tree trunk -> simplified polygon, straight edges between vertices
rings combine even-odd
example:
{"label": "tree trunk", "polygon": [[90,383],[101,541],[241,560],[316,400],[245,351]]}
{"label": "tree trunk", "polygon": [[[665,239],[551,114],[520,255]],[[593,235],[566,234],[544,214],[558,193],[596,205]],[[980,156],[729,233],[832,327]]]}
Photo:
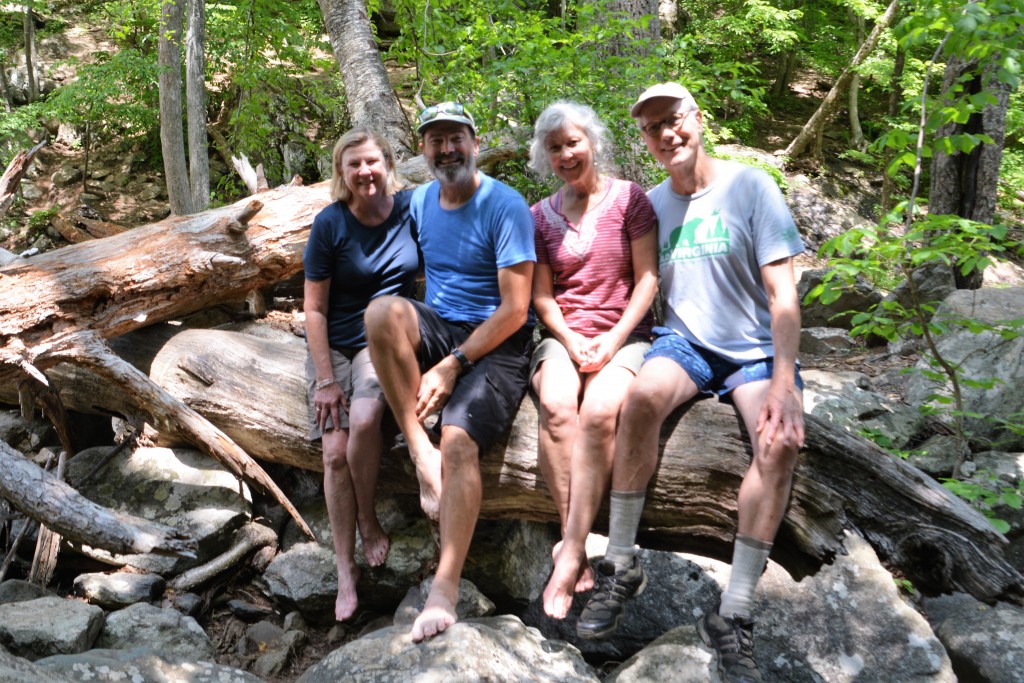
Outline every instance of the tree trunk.
{"label": "tree trunk", "polygon": [[161,4],[158,45],[160,121],[160,133],[165,179],[171,211],[177,215],[185,215],[193,213],[188,174],[186,163],[182,122],[181,43],[185,0],[169,0]]}
{"label": "tree trunk", "polygon": [[203,211],[209,206],[210,186],[209,157],[206,124],[205,56],[206,29],[205,0],[189,0],[188,30],[186,36],[186,93],[188,136],[190,193],[193,211]]}
{"label": "tree trunk", "polygon": [[16,194],[25,172],[30,165],[39,149],[46,144],[45,140],[35,145],[31,150],[19,152],[10,162],[0,179],[0,219],[5,215]]}
{"label": "tree trunk", "polygon": [[[798,577],[813,570],[842,550],[842,529],[854,529],[871,542],[883,558],[927,592],[960,590],[989,601],[999,598],[1024,601],[1024,578],[1001,558],[1006,541],[982,517],[927,476],[865,440],[820,419],[807,416],[807,446],[801,453],[789,508],[772,555]],[[223,330],[176,330],[169,326],[144,329],[113,342],[129,361],[148,371],[156,383],[210,420],[259,459],[322,471],[319,446],[306,440],[308,417],[303,366],[306,352],[302,341],[280,342]],[[640,544],[668,550],[700,552],[727,558],[736,523],[736,492],[749,463],[749,447],[734,409],[713,401],[699,401],[677,410],[665,423],[661,436],[662,455],[648,494],[640,531]],[[558,519],[536,462],[537,414],[533,398],[524,399],[508,437],[481,458],[483,490],[482,516],[554,522]],[[63,400],[73,409],[121,412],[125,398],[79,370],[62,368],[57,375]],[[383,459],[379,487],[383,495],[415,495],[418,486],[404,451],[391,450]],[[597,517],[597,530],[604,532],[608,514],[604,511]]]}
{"label": "tree trunk", "polygon": [[176,529],[157,523],[116,512],[93,503],[73,489],[28,460],[4,442],[0,440],[0,469],[4,474],[0,479],[0,495],[25,515],[48,526],[71,543],[96,547],[120,554],[157,552],[182,556],[194,556],[195,541]]}
{"label": "tree trunk", "polygon": [[630,36],[624,36],[619,40],[613,41],[615,54],[622,56],[635,54],[636,49],[629,44],[633,41],[643,40],[649,41],[645,49],[639,50],[644,54],[649,54],[655,43],[660,37],[659,18],[660,4],[659,0],[613,0],[606,6],[609,11],[622,14],[632,19],[638,19],[649,16],[650,20],[645,30],[634,30]]}
{"label": "tree trunk", "polygon": [[[894,121],[899,113],[900,107],[903,100],[903,89],[901,84],[906,58],[906,51],[898,45],[893,68],[892,83],[887,114],[890,121]],[[896,205],[893,196],[895,185],[894,179],[887,171],[883,175],[883,181],[881,197],[881,214],[887,213]],[[887,169],[895,156],[895,151],[887,147],[883,157],[883,168]]]}
{"label": "tree trunk", "polygon": [[[936,139],[959,134],[988,135],[994,140],[992,144],[979,143],[971,151],[947,154],[936,145],[932,166],[929,206],[930,214],[950,214],[984,223],[993,223],[998,191],[999,172],[1006,130],[1006,117],[1011,86],[999,82],[994,75],[995,64],[981,68],[976,64],[966,63],[958,57],[953,57],[947,64],[943,84],[943,100],[949,100],[951,88],[973,72],[973,78],[962,84],[965,97],[987,89],[997,98],[997,104],[986,106],[980,113],[972,114],[965,124],[948,123],[936,132]],[[958,288],[976,289],[982,285],[982,271],[976,271],[964,277],[954,268]]]}
{"label": "tree trunk", "polygon": [[780,61],[778,71],[770,92],[771,97],[776,98],[782,97],[786,92],[796,65],[797,55],[797,51],[793,49],[783,54]]}
{"label": "tree trunk", "polygon": [[3,99],[3,103],[5,112],[10,113],[13,102],[11,95],[9,82],[6,75],[6,60],[0,50],[0,95]]}
{"label": "tree trunk", "polygon": [[[851,132],[850,137],[850,144],[851,148],[864,152],[867,146],[860,123],[858,99],[859,97],[860,75],[854,71],[851,77],[849,88],[848,105],[848,112]],[[852,10],[847,11],[852,15],[851,19],[856,26],[858,49],[864,43],[864,17],[854,14]]]}
{"label": "tree trunk", "polygon": [[416,148],[412,129],[402,109],[381,58],[368,15],[365,0],[318,0],[332,48],[337,60],[346,91],[346,98],[352,124],[370,126],[390,142],[399,160],[414,157]]}
{"label": "tree trunk", "polygon": [[36,58],[35,35],[35,27],[32,8],[33,4],[32,0],[26,0],[23,26],[27,83],[27,100],[30,104],[39,98],[39,91],[36,79]]}
{"label": "tree trunk", "polygon": [[796,158],[803,154],[809,145],[821,136],[825,126],[835,113],[839,106],[841,96],[848,88],[856,67],[860,65],[875,48],[883,32],[892,23],[900,0],[892,0],[884,14],[877,19],[875,26],[850,63],[844,70],[817,110],[811,117],[797,136],[789,145],[783,153],[790,158]]}
{"label": "tree trunk", "polygon": [[101,340],[161,320],[177,317],[223,301],[243,298],[248,291],[286,278],[301,269],[301,254],[313,216],[328,202],[326,183],[317,188],[288,188],[286,201],[272,192],[265,194],[271,207],[247,233],[246,224],[262,208],[259,202],[246,202],[186,218],[172,217],[159,223],[108,238],[75,245],[0,268],[0,287],[6,294],[0,302],[0,384],[12,385],[27,375],[46,385],[45,369],[64,361],[93,369],[111,382],[134,403],[134,410],[156,424],[176,424],[191,440],[247,482],[271,493],[306,528],[296,510],[270,478],[234,442],[112,354]]}

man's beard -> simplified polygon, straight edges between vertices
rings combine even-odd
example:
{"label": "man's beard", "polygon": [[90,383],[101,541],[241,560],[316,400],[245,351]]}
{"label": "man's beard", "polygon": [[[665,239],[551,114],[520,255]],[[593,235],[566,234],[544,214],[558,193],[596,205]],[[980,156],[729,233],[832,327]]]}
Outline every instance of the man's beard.
{"label": "man's beard", "polygon": [[[445,184],[462,184],[472,179],[476,172],[475,157],[467,157],[457,153],[453,153],[440,159],[428,159],[427,164],[430,171],[438,180]],[[459,163],[446,163],[442,165],[437,165],[436,161],[442,160],[447,161],[453,158]]]}

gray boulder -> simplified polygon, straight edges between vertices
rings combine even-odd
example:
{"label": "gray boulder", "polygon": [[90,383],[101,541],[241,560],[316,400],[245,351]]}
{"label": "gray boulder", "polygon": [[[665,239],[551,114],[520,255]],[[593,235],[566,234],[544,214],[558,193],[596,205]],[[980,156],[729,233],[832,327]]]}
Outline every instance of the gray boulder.
{"label": "gray boulder", "polygon": [[872,547],[861,538],[848,533],[844,543],[849,554],[840,557],[814,575],[797,582],[776,566],[765,575],[758,587],[755,609],[755,646],[759,664],[767,680],[791,683],[852,680],[870,681],[874,683],[955,682],[949,657],[924,618],[901,598],[892,576],[881,565]]}
{"label": "gray boulder", "polygon": [[[937,347],[943,358],[960,367],[962,378],[980,381],[997,379],[991,387],[961,385],[964,410],[984,417],[966,419],[966,429],[970,432],[972,443],[979,447],[1011,451],[1024,450],[1024,435],[1002,425],[1001,421],[1021,423],[1020,411],[1024,403],[1024,336],[1005,338],[996,332],[986,331],[974,333],[956,321],[974,319],[990,324],[1024,318],[1024,287],[999,289],[959,290],[951,294],[937,310],[933,320],[948,325],[948,331],[939,337]],[[923,358],[915,368],[920,371],[909,380],[906,399],[913,405],[929,404],[934,394],[950,395],[951,390],[947,382],[937,382],[926,377],[923,372],[933,370]]]}
{"label": "gray boulder", "polygon": [[52,174],[51,179],[52,184],[57,187],[65,187],[82,180],[82,171],[78,168],[69,164],[64,164],[59,167],[57,171]]}
{"label": "gray boulder", "polygon": [[[197,557],[192,559],[151,554],[139,555],[115,555],[99,549],[86,548],[84,552],[93,558],[113,564],[128,565],[155,574],[172,575],[204,563],[223,552],[230,543],[236,531],[251,518],[251,498],[248,488],[218,463],[204,454],[190,449],[141,448],[128,455],[114,460],[97,476],[80,489],[83,495],[104,506],[187,531],[198,543]],[[92,448],[80,453],[69,464],[69,479],[76,480],[89,471],[109,452],[109,448]]]}
{"label": "gray boulder", "polygon": [[110,614],[107,618],[105,627],[96,642],[96,647],[117,650],[130,650],[144,646],[162,658],[170,660],[179,659],[183,661],[199,659],[214,660],[216,650],[206,633],[192,617],[185,616],[170,607],[164,609],[145,603],[139,603]]}
{"label": "gray boulder", "polygon": [[605,679],[603,683],[652,683],[660,681],[706,681],[718,683],[714,654],[703,644],[694,625],[688,624],[672,629],[651,643],[617,668]]}
{"label": "gray boulder", "polygon": [[102,573],[82,574],[75,578],[73,585],[75,593],[91,603],[109,609],[118,609],[141,602],[153,601],[162,594],[166,581],[157,574],[119,572],[114,574]]}
{"label": "gray boulder", "polygon": [[[923,304],[931,304],[943,301],[950,294],[957,289],[952,268],[944,263],[927,264],[915,270],[911,277],[913,281],[918,299]],[[908,308],[914,304],[914,300],[908,280],[903,280],[896,287],[891,294],[886,297],[887,300],[895,300]]]}
{"label": "gray boulder", "polygon": [[701,606],[714,601],[719,589],[715,581],[692,560],[672,553],[644,550],[639,550],[640,561],[650,580],[644,593],[627,603],[623,624],[613,635],[601,640],[580,640],[576,634],[576,622],[592,591],[576,594],[570,611],[565,619],[557,620],[547,616],[539,598],[529,605],[522,618],[527,625],[534,626],[548,639],[569,642],[585,654],[598,659],[625,660],[670,629],[680,625],[692,623]]}
{"label": "gray boulder", "polygon": [[48,435],[52,434],[52,427],[45,420],[25,420],[17,410],[1,410],[0,415],[0,438],[13,448],[23,453],[36,452],[44,442]]}
{"label": "gray boulder", "polygon": [[[817,683],[837,681],[870,681],[874,683],[955,682],[949,659],[923,617],[901,599],[890,574],[882,568],[871,546],[857,536],[848,535],[844,543],[849,553],[798,583],[776,564],[770,563],[758,586],[755,596],[754,650],[756,660],[766,683]],[[621,665],[605,680],[620,683],[635,683],[674,680],[719,682],[714,652],[700,641],[693,623],[718,603],[717,594],[702,598],[697,607],[679,605],[687,621],[663,635]],[[697,571],[723,588],[728,583],[729,565],[705,558],[690,557]],[[661,576],[651,573],[652,586],[661,580]]]}
{"label": "gray boulder", "polygon": [[856,345],[847,330],[839,327],[805,327],[801,329],[799,349],[801,354],[822,355],[827,355],[849,351]]}
{"label": "gray boulder", "polygon": [[48,591],[30,582],[16,579],[12,579],[0,583],[0,604],[7,603],[21,602],[35,599],[51,595]]}
{"label": "gray boulder", "polygon": [[865,280],[858,278],[851,289],[844,291],[837,300],[827,305],[818,300],[810,304],[803,304],[804,299],[809,292],[822,283],[828,271],[823,269],[811,269],[803,272],[797,285],[799,299],[802,303],[801,320],[803,327],[837,327],[849,330],[852,326],[852,312],[864,312],[882,300],[882,294]]}
{"label": "gray boulder", "polygon": [[429,680],[451,683],[485,681],[530,681],[534,683],[596,683],[599,679],[577,650],[566,643],[544,640],[536,630],[528,628],[515,616],[501,616],[457,622],[440,635],[418,644],[413,643],[404,627],[395,626],[380,630],[349,643],[330,654],[303,674],[297,683],[332,683],[343,680],[353,683],[391,683],[395,681]]}
{"label": "gray boulder", "polygon": [[98,607],[54,596],[49,596],[31,600],[4,604],[0,605],[0,642],[11,654],[31,660],[51,655],[83,652],[92,646],[103,627],[103,611]]}
{"label": "gray boulder", "polygon": [[1024,609],[1005,603],[989,606],[968,595],[959,593],[924,599],[923,606],[936,634],[948,651],[956,673],[962,681],[983,681],[987,683],[1020,683],[1024,664]]}
{"label": "gray boulder", "polygon": [[95,649],[82,654],[55,656],[40,660],[37,664],[52,676],[39,681],[71,681],[87,683],[265,683],[263,679],[238,668],[217,664],[209,660],[194,659],[170,661],[164,660],[146,648],[131,650],[117,650]]}
{"label": "gray boulder", "polygon": [[885,447],[904,448],[925,428],[925,419],[920,411],[909,405],[888,398],[871,390],[870,378],[860,373],[852,372],[833,373],[817,370],[807,370],[800,373],[805,382],[804,395],[804,406],[806,413],[825,418],[853,433],[860,433],[863,429],[873,430],[890,441]]}
{"label": "gray boulder", "polygon": [[72,679],[51,671],[37,664],[11,654],[2,646],[0,646],[0,681],[7,683],[39,683],[43,681],[47,683],[71,683]]}
{"label": "gray boulder", "polygon": [[[264,573],[270,596],[289,610],[297,610],[312,622],[332,621],[337,589],[336,559],[331,544],[330,526],[323,499],[299,507],[300,511],[320,543],[310,542],[290,520],[282,536],[282,552],[271,561]],[[383,500],[378,502],[378,515],[390,538],[390,550],[386,563],[380,567],[368,567],[357,540],[355,557],[361,573],[357,588],[361,607],[390,613],[403,599],[411,586],[418,584],[427,567],[436,559],[437,547],[431,534],[429,522],[422,518],[409,518],[393,501]]]}
{"label": "gray boulder", "polygon": [[473,550],[467,559],[462,575],[487,595],[500,596],[502,600],[510,600],[526,605],[542,594],[552,567],[551,550],[558,539],[555,533],[556,526],[544,523],[524,521],[501,521],[479,520],[473,539]]}
{"label": "gray boulder", "polygon": [[[489,616],[494,613],[495,607],[494,603],[483,594],[476,586],[466,579],[460,579],[458,603],[456,605],[456,613],[459,620]],[[411,588],[405,598],[396,610],[393,620],[394,625],[410,627],[422,610],[431,588],[435,576],[430,576],[419,585]]]}

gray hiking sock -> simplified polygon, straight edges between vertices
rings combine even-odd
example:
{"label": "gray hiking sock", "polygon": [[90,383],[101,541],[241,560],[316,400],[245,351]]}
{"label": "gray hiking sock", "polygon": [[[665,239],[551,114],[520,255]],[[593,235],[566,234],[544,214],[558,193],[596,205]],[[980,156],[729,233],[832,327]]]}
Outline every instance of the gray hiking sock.
{"label": "gray hiking sock", "polygon": [[772,543],[741,535],[737,535],[735,540],[730,579],[727,589],[722,593],[719,614],[724,617],[739,616],[746,619],[751,616],[754,592],[758,581],[763,572],[772,547]]}
{"label": "gray hiking sock", "polygon": [[617,569],[626,569],[631,566],[636,553],[635,541],[645,500],[645,490],[633,491],[617,491],[613,490],[610,495],[609,543],[605,555],[605,559],[613,562]]}

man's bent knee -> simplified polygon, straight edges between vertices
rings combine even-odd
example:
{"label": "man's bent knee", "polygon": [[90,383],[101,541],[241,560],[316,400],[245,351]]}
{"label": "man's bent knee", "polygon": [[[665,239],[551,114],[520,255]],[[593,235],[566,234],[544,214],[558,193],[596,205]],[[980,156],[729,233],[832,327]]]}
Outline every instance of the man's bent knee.
{"label": "man's bent knee", "polygon": [[467,464],[478,465],[479,455],[479,447],[475,440],[464,429],[453,426],[446,426],[442,429],[441,450],[444,466],[458,466]]}

